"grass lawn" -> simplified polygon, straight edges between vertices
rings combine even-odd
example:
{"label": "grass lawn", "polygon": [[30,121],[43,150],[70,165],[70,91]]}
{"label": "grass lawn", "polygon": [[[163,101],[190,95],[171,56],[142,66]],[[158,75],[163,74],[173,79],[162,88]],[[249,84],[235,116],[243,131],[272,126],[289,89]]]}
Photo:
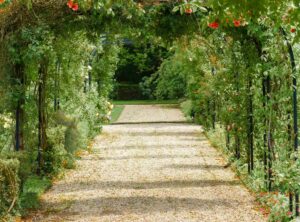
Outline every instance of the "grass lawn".
{"label": "grass lawn", "polygon": [[113,123],[117,121],[122,112],[124,108],[124,105],[118,105],[114,104],[114,107],[111,114],[111,118],[110,123]]}
{"label": "grass lawn", "polygon": [[116,105],[140,105],[157,104],[177,104],[179,103],[178,100],[128,100],[126,101],[113,101],[113,104]]}

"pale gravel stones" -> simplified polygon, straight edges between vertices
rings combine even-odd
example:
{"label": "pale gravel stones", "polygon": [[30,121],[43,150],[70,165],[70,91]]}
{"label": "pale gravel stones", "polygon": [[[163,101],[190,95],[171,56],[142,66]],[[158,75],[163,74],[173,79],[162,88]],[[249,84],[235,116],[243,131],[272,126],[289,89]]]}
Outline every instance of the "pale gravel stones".
{"label": "pale gravel stones", "polygon": [[129,123],[136,122],[182,122],[186,121],[184,116],[180,110],[175,108],[178,105],[169,104],[171,105],[126,105],[123,112],[122,113],[116,123],[120,123],[127,122]]}
{"label": "pale gravel stones", "polygon": [[[217,151],[211,147],[202,133],[201,127],[196,125],[180,123],[163,123],[151,124],[128,124],[105,126],[104,133],[95,139],[94,148],[94,153],[83,157],[78,163],[80,167],[67,173],[64,179],[56,183],[50,191],[43,196],[44,207],[45,211],[34,219],[37,221],[111,221],[130,222],[135,221],[156,222],[160,221],[169,222],[221,222],[252,222],[266,221],[259,212],[254,210],[255,203],[253,198],[234,176],[233,172],[229,169],[223,169],[224,162]],[[160,110],[159,106],[155,106],[156,112],[152,114],[154,106],[143,106],[125,107],[121,120],[125,122],[134,121],[135,117],[145,123],[148,115],[150,121],[182,121],[182,114],[173,108],[164,109]],[[140,112],[148,113],[144,118]],[[135,116],[130,117],[130,113]]]}

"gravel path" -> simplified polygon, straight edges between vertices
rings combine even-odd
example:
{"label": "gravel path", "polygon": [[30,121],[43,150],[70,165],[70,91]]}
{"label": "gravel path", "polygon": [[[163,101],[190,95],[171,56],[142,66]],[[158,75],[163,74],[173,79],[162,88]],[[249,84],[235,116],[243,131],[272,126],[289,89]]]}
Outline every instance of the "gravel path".
{"label": "gravel path", "polygon": [[[202,133],[201,127],[196,125],[181,123],[145,123],[143,124],[125,124],[105,126],[102,134],[95,139],[94,148],[94,153],[85,155],[78,163],[79,165],[77,169],[69,171],[64,179],[56,183],[51,190],[44,195],[42,199],[44,207],[44,211],[35,217],[34,221],[103,221],[130,222],[134,221],[157,222],[161,221],[166,222],[217,222],[252,222],[266,221],[255,209],[254,199],[235,177],[233,171],[224,168],[224,161],[216,150],[211,147]],[[124,111],[121,120],[125,122],[133,122],[137,114],[140,121],[145,122],[148,118],[152,122],[182,120],[182,114],[176,109],[154,106],[138,106],[127,106]],[[147,113],[144,117],[142,113]],[[156,112],[152,113],[153,108]]]}
{"label": "gravel path", "polygon": [[172,105],[129,105],[125,106],[124,110],[117,121],[117,123],[132,123],[136,122],[140,123],[147,122],[182,122],[186,121],[184,116],[180,110],[175,107],[179,105],[174,105],[170,104]]}

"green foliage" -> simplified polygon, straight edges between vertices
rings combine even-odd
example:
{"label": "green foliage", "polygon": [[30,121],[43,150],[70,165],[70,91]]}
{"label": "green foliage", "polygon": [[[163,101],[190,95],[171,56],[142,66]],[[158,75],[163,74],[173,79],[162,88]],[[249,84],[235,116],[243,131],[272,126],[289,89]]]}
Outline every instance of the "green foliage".
{"label": "green foliage", "polygon": [[56,122],[66,127],[64,134],[64,139],[60,140],[64,143],[64,149],[68,152],[72,154],[73,154],[79,149],[82,144],[81,140],[82,141],[80,132],[79,132],[77,124],[78,124],[74,118],[73,119],[66,116],[62,111],[59,111],[55,114],[56,118]]}
{"label": "green foliage", "polygon": [[[46,73],[46,79],[44,83],[45,101],[42,108],[46,111],[46,148],[41,151],[41,175],[46,178],[51,178],[62,174],[64,168],[75,168],[75,157],[76,149],[86,149],[91,139],[101,131],[101,125],[108,122],[112,106],[108,101],[110,95],[113,88],[113,78],[118,62],[119,45],[107,48],[97,41],[95,42],[87,37],[84,31],[75,32],[71,34],[67,32],[57,34],[46,24],[40,24],[36,26],[24,27],[17,31],[5,43],[7,48],[3,50],[10,60],[0,59],[3,64],[13,66],[22,64],[22,76],[24,73],[24,81],[12,70],[2,68],[0,72],[6,72],[7,80],[3,78],[0,84],[6,87],[7,93],[1,102],[0,111],[0,130],[1,162],[18,160],[23,164],[20,169],[12,172],[17,179],[16,189],[22,188],[20,208],[38,208],[38,200],[40,195],[45,189],[43,181],[32,179],[38,168],[38,141],[39,109],[38,105],[39,95],[37,91],[41,82],[40,73],[41,61],[47,60]],[[21,107],[25,113],[22,119],[22,138],[24,142],[26,151],[15,153],[11,151],[15,145],[15,110],[20,101],[23,101]],[[0,206],[8,212],[10,201],[14,200],[8,197],[9,184],[5,181],[2,188],[6,201]],[[17,191],[15,203],[9,213],[15,214],[19,210],[17,202],[19,193]],[[33,191],[31,187],[39,187],[40,191]],[[2,103],[8,102],[7,107]],[[26,214],[26,209],[21,212]]]}
{"label": "green foliage", "polygon": [[266,213],[270,214],[269,215],[269,221],[278,221],[287,222],[292,220],[292,212],[289,211],[289,204],[288,197],[279,193],[272,193],[268,194],[262,194],[258,196],[258,200],[263,204],[262,212],[269,211],[264,209],[271,209],[271,211]]}
{"label": "green foliage", "polygon": [[[272,29],[263,31],[260,26],[253,24],[246,28],[241,28],[235,31],[217,31],[204,39],[196,38],[189,43],[189,49],[179,55],[183,58],[190,58],[190,62],[197,61],[186,72],[182,69],[187,80],[187,96],[191,100],[194,119],[205,127],[214,146],[221,147],[225,151],[238,170],[239,175],[246,178],[246,182],[251,189],[257,192],[267,191],[269,181],[268,172],[272,171],[271,190],[280,192],[281,196],[299,190],[299,161],[299,153],[292,152],[293,148],[291,141],[293,135],[289,136],[287,128],[291,123],[292,86],[291,81],[292,73],[284,39],[281,33],[274,34]],[[280,208],[281,200],[271,206],[270,221],[289,221],[291,216],[287,216],[287,205],[284,209]],[[254,119],[253,123],[254,155],[254,170],[248,175],[250,153],[249,148],[250,116]],[[262,82],[270,78],[270,93],[263,96]],[[266,151],[267,144],[264,140],[264,133],[269,133],[273,136],[269,142],[270,152]],[[264,166],[264,157],[271,166],[268,170],[268,165]],[[295,55],[299,55],[297,47],[295,47]],[[220,123],[222,131],[215,127]],[[185,59],[184,65],[186,66],[189,60]]]}
{"label": "green foliage", "polygon": [[157,81],[157,85],[155,93],[155,96],[159,99],[177,99],[181,98],[185,96],[185,91],[186,85],[185,76],[181,74],[185,73],[182,70],[180,65],[176,64],[175,60],[170,60],[172,61],[168,61],[164,62],[159,71],[159,78]]}
{"label": "green foliage", "polygon": [[144,78],[142,83],[140,85],[144,95],[151,99],[153,98],[162,99],[177,99],[181,98],[185,96],[186,82],[184,74],[181,65],[176,63],[175,59],[165,60],[159,69],[157,73],[148,78]]}
{"label": "green foliage", "polygon": [[5,161],[9,161],[22,163],[22,167],[18,168],[16,172],[17,172],[17,177],[20,179],[21,183],[25,181],[32,173],[32,169],[34,168],[35,162],[35,158],[36,158],[35,154],[28,151],[17,152],[5,151],[7,152],[2,152],[0,155],[0,160]]}
{"label": "green foliage", "polygon": [[[264,174],[263,167],[262,163],[257,161],[256,164],[257,165],[255,169],[249,177],[247,174],[247,168],[240,160],[236,160],[232,155],[232,154],[226,145],[225,137],[226,139],[226,130],[217,125],[216,129],[212,129],[206,132],[206,134],[210,141],[213,146],[219,149],[222,153],[226,155],[228,159],[231,163],[239,176],[239,177],[250,189],[256,193],[256,199],[260,202],[261,206],[261,213],[268,215],[268,221],[291,221],[293,213],[289,211],[289,199],[286,190],[279,190],[282,192],[275,192],[267,193],[265,187]],[[296,185],[298,183],[294,181],[289,181],[289,190],[292,184]],[[281,178],[287,180],[288,180],[288,177],[284,177],[282,174]],[[280,188],[284,188],[283,183],[277,187]],[[281,166],[281,171],[288,168]]]}
{"label": "green foliage", "polygon": [[183,101],[180,105],[182,111],[185,116],[185,117],[190,118],[192,119],[194,115],[193,107],[192,102],[191,100],[185,100],[187,101]]}
{"label": "green foliage", "polygon": [[[299,61],[299,32],[296,28],[299,24],[299,0],[287,1],[208,0],[172,1],[156,5],[146,2],[143,7],[134,1],[115,0],[79,1],[79,12],[69,11],[64,1],[6,1],[1,5],[0,26],[1,31],[0,46],[0,157],[1,199],[0,206],[1,212],[15,213],[17,208],[9,209],[18,195],[19,187],[24,187],[21,205],[25,205],[27,198],[30,207],[36,207],[37,200],[43,189],[32,191],[30,187],[45,187],[40,180],[29,176],[38,170],[37,163],[38,151],[42,141],[41,159],[42,175],[52,177],[61,173],[64,167],[69,168],[74,167],[76,150],[86,148],[90,140],[101,131],[101,124],[109,122],[113,106],[108,102],[116,85],[113,77],[118,73],[117,79],[121,80],[122,75],[139,86],[146,98],[173,99],[183,98],[188,101],[181,105],[185,114],[190,116],[205,128],[214,145],[221,146],[238,169],[239,175],[246,176],[249,163],[250,119],[253,118],[254,158],[255,167],[248,179],[248,185],[257,192],[266,190],[265,182],[271,182],[272,189],[281,193],[276,197],[277,203],[265,204],[271,207],[270,221],[286,221],[291,219],[286,210],[287,202],[285,193],[299,191],[299,152],[293,152],[293,134],[288,130],[292,125],[291,85],[293,75],[298,76],[299,72],[292,73],[287,48],[287,40],[294,46],[297,65]],[[12,151],[15,146],[16,113],[21,113],[19,120],[21,137],[25,150],[17,154]],[[131,38],[135,46],[121,46],[120,39]],[[268,93],[263,94],[262,83],[269,81]],[[211,21],[219,24],[216,30],[206,27]],[[264,162],[266,154],[272,169],[265,169]],[[132,101],[132,103],[150,104],[154,101]],[[44,137],[39,137],[38,126],[43,128]],[[121,108],[113,111],[113,119],[121,112]],[[264,177],[269,172],[273,172],[269,181]],[[39,118],[41,109],[44,113],[45,119]],[[268,134],[269,138],[267,145],[263,137]],[[225,137],[231,138],[227,145]],[[282,30],[287,31],[284,39]],[[265,151],[268,144],[271,151]],[[23,167],[18,169],[19,161]],[[238,20],[238,25],[234,24],[234,20]]]}
{"label": "green foliage", "polygon": [[31,176],[25,181],[20,198],[20,204],[22,209],[37,209],[39,206],[39,199],[41,195],[42,194],[48,189],[50,188],[52,183],[49,179],[45,178],[40,178],[35,176]]}
{"label": "green foliage", "polygon": [[[138,84],[142,79],[143,77],[148,76],[155,72],[156,72],[162,61],[166,56],[166,49],[159,45],[153,45],[153,39],[146,40],[146,42],[136,42],[133,38],[131,45],[125,45],[122,49],[119,54],[119,58],[120,60],[118,65],[118,69],[116,71],[116,80],[119,82],[126,82]],[[136,40],[137,41],[141,40]]]}
{"label": "green foliage", "polygon": [[115,85],[115,94],[113,98],[113,99],[120,100],[141,100],[147,98],[144,94],[139,84],[125,83],[118,83],[116,84]]}
{"label": "green foliage", "polygon": [[19,179],[17,175],[18,175],[19,165],[20,165],[19,161],[15,159],[9,160],[1,160],[0,158],[0,218],[6,217],[7,216],[14,211],[14,207],[17,205],[19,190]]}

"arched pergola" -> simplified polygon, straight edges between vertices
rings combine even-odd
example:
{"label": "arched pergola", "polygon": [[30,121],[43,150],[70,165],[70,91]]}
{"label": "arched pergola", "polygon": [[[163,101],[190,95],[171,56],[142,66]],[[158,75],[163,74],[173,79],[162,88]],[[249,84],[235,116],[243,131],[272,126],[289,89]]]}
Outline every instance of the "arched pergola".
{"label": "arched pergola", "polygon": [[[118,45],[103,44],[99,39],[105,32],[107,38],[117,39],[132,38],[143,40],[149,37],[164,42],[167,46],[177,41],[187,45],[186,50],[194,51],[189,46],[200,48],[199,53],[205,58],[201,61],[206,64],[201,75],[194,77],[207,82],[198,83],[201,93],[190,92],[190,99],[194,101],[196,110],[192,112],[207,129],[214,128],[218,124],[226,129],[228,151],[234,154],[234,159],[247,165],[248,173],[253,176],[256,165],[263,165],[265,189],[271,192],[275,186],[275,177],[280,178],[280,173],[274,173],[274,164],[279,162],[280,149],[275,150],[276,145],[282,148],[282,143],[288,143],[287,153],[294,157],[285,159],[294,171],[289,182],[278,179],[279,187],[285,183],[284,191],[289,193],[290,211],[299,217],[299,193],[298,185],[286,185],[297,178],[298,142],[297,66],[292,41],[298,42],[299,36],[295,27],[299,24],[299,2],[294,2],[292,7],[284,2],[264,0],[258,2],[238,1],[202,1],[198,0],[182,1],[161,0],[137,1],[115,0],[99,1],[76,1],[79,5],[78,9],[68,7],[66,0],[28,0],[24,1],[8,0],[0,4],[0,45],[1,59],[0,77],[4,79],[2,85],[6,87],[1,94],[8,98],[14,98],[7,109],[14,118],[14,146],[16,151],[25,150],[25,138],[26,130],[32,130],[37,139],[37,174],[40,175],[46,165],[47,155],[56,144],[48,139],[48,123],[55,125],[53,113],[49,114],[49,101],[54,100],[54,112],[60,110],[59,90],[63,91],[59,83],[60,74],[71,66],[72,58],[74,66],[83,63],[92,66],[98,62],[112,72],[117,63]],[[113,77],[102,73],[97,78],[97,96],[101,94],[101,77],[108,86]],[[72,40],[84,41],[85,52],[94,59],[85,59]],[[278,58],[269,51],[271,43],[278,44],[283,58]],[[66,72],[66,85],[78,86],[76,77],[71,80],[72,74]],[[35,118],[30,126],[25,124],[26,108]],[[75,128],[72,122],[61,117],[61,121],[68,129]],[[88,91],[85,84],[86,101],[94,96],[93,90]],[[288,71],[282,77],[277,73],[282,69],[281,62]],[[28,100],[37,104],[36,110],[27,106]],[[88,82],[92,85],[92,71],[88,70]],[[95,102],[94,110],[101,110],[102,104]],[[108,97],[109,89],[105,89],[103,100]],[[228,105],[226,112],[217,103]],[[93,128],[92,119],[87,119],[89,127]],[[227,69],[233,73],[226,80]],[[229,145],[231,136],[234,140],[234,146]],[[293,24],[281,23],[283,18]],[[222,83],[229,83],[226,87],[222,90]],[[216,92],[208,86],[217,87]],[[36,132],[33,124],[39,125]],[[72,103],[76,100],[73,92]],[[211,72],[207,76],[207,66]],[[53,84],[55,93],[51,93]],[[287,108],[283,108],[281,104],[286,104]],[[76,58],[83,59],[76,62]],[[222,64],[229,61],[231,64]]]}

